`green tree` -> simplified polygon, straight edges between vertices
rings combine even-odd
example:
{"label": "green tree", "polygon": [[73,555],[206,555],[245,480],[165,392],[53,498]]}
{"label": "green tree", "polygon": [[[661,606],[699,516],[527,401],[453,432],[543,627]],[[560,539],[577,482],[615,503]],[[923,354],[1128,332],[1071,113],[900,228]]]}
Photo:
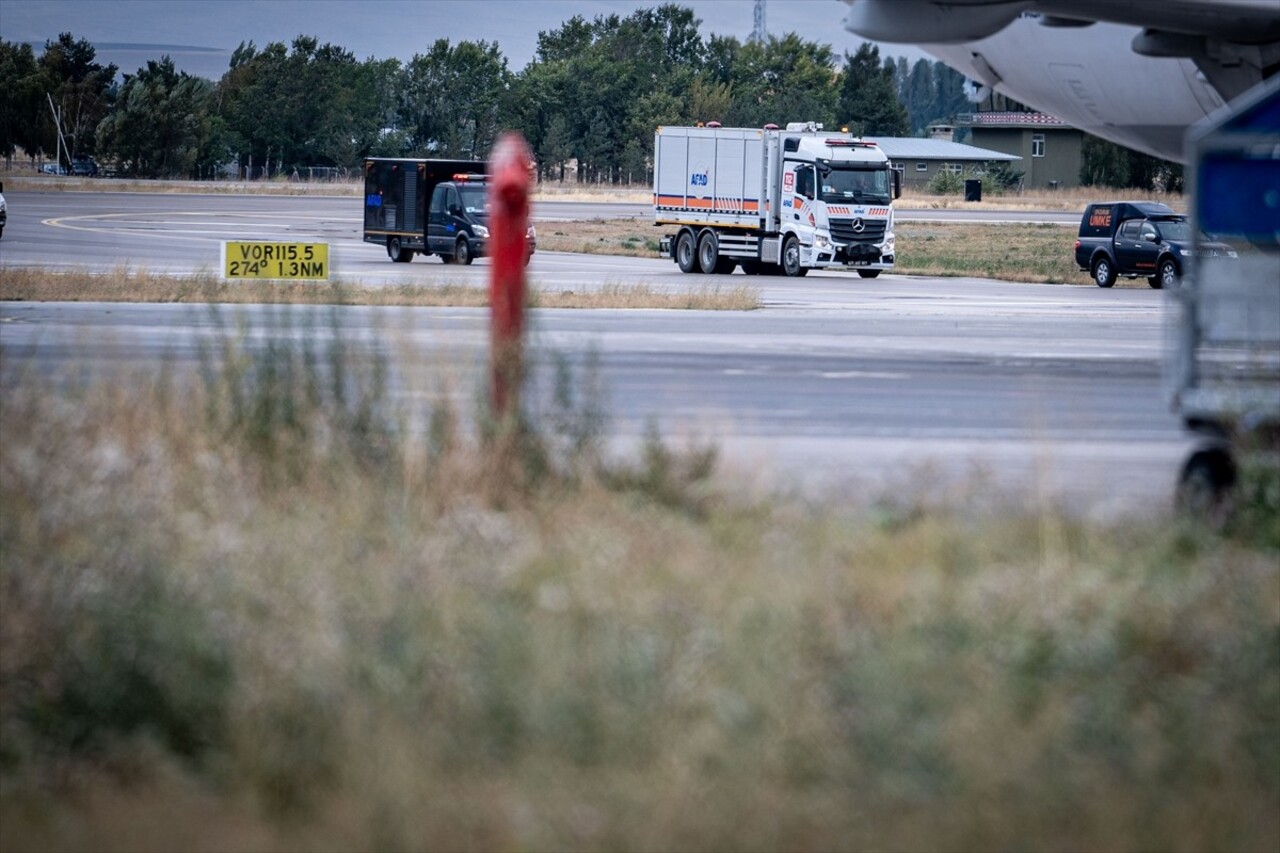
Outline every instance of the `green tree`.
{"label": "green tree", "polygon": [[835,125],[839,96],[834,54],[829,46],[803,40],[792,32],[780,38],[771,36],[763,43],[748,43],[730,51],[734,57],[731,75],[733,95],[730,122],[736,126],[758,127],[768,123],[783,125],[792,121],[815,121],[831,127]]}
{"label": "green tree", "polygon": [[[47,42],[38,63],[49,85],[49,93],[58,112],[63,134],[70,157],[95,154],[95,130],[110,108],[115,95],[115,79],[118,69],[114,64],[105,65],[95,62],[96,50],[87,40],[74,38],[70,33],[61,33],[56,41]],[[56,139],[51,136],[40,144],[44,151],[56,151]]]}
{"label": "green tree", "polygon": [[320,45],[314,37],[298,36],[289,47],[275,41],[259,51],[252,42],[243,43],[233,52],[230,67],[217,86],[218,116],[225,122],[226,138],[241,165],[258,173],[273,174],[311,166],[355,166],[394,129],[395,99],[402,83],[398,60],[358,62],[350,51],[332,44]]}
{"label": "green tree", "polygon": [[687,95],[704,62],[705,47],[697,28],[699,22],[690,10],[669,3],[658,8],[640,10],[627,17],[611,15],[589,21],[575,16],[556,30],[540,33],[535,59],[519,76],[514,85],[524,103],[537,102],[540,107],[518,110],[516,125],[527,134],[543,172],[561,172],[564,161],[577,159],[579,180],[624,180],[648,174],[655,124],[690,121]]}
{"label": "green tree", "polygon": [[899,100],[894,83],[892,68],[881,64],[878,47],[864,41],[854,55],[845,54],[845,68],[841,77],[838,115],[851,132],[860,135],[887,136],[906,136],[910,132],[906,110]]}
{"label": "green tree", "polygon": [[[6,165],[10,165],[15,148],[22,147],[30,156],[40,152],[52,126],[44,93],[50,88],[47,79],[43,74],[30,45],[0,40],[0,151],[6,159]],[[42,134],[42,124],[48,126],[46,132]]]}
{"label": "green tree", "polygon": [[1082,150],[1080,181],[1084,186],[1103,186],[1119,188],[1133,188],[1148,191],[1183,191],[1183,170],[1181,165],[1126,148],[1115,143],[1090,135],[1085,135]]}
{"label": "green tree", "polygon": [[417,54],[406,65],[400,90],[399,116],[405,127],[410,128],[411,149],[417,154],[441,157],[477,158],[485,156],[495,141],[501,125],[500,109],[511,80],[506,61],[496,43],[462,41],[455,47],[446,39],[438,39],[425,54]]}
{"label": "green tree", "polygon": [[125,173],[150,177],[190,176],[215,164],[201,161],[203,157],[211,160],[217,155],[206,136],[216,134],[217,126],[208,120],[214,86],[210,81],[177,71],[171,58],[166,55],[158,61],[151,60],[134,75],[127,75],[111,112],[99,125],[98,135],[101,152],[116,157]]}

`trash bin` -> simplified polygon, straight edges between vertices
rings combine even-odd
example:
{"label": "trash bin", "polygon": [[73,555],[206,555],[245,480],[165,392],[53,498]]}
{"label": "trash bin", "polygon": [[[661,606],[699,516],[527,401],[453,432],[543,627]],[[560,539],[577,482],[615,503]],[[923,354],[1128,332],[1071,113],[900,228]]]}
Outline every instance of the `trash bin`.
{"label": "trash bin", "polygon": [[975,179],[965,180],[965,201],[970,202],[978,202],[982,200],[982,187],[981,180]]}

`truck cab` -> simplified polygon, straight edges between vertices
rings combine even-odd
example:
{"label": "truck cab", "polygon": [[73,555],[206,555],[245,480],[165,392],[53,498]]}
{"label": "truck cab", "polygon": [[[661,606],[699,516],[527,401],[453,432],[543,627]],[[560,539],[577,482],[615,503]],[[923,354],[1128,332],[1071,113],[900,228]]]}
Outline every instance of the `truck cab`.
{"label": "truck cab", "polygon": [[489,234],[487,223],[487,185],[484,174],[457,174],[451,180],[435,185],[429,205],[427,231],[427,253],[439,254],[444,260],[462,264],[470,264],[474,258],[485,256]]}
{"label": "truck cab", "polygon": [[781,204],[781,230],[798,236],[793,246],[801,268],[854,268],[863,277],[872,278],[895,263],[895,241],[893,233],[892,202],[900,193],[897,174],[875,144],[841,134],[821,133],[819,128],[789,126],[787,130],[800,132],[783,138],[784,165]]}

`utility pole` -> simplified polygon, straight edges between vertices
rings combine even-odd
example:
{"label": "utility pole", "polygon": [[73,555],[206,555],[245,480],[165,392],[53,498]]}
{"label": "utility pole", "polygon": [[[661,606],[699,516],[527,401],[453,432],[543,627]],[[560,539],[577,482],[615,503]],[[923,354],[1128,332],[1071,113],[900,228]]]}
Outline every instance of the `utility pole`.
{"label": "utility pole", "polygon": [[765,0],[755,0],[753,22],[753,31],[748,41],[763,45],[766,39],[765,10]]}
{"label": "utility pole", "polygon": [[[61,153],[65,145],[60,119],[60,109],[56,108],[52,99],[51,94],[46,93],[55,125],[57,136],[57,155],[56,166],[61,168]],[[70,161],[70,151],[68,148],[68,157]]]}

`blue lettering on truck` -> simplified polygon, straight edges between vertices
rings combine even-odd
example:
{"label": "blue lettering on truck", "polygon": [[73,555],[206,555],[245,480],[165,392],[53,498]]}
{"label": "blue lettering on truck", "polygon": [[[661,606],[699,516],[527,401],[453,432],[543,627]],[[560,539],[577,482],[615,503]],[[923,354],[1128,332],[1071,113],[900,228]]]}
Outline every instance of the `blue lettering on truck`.
{"label": "blue lettering on truck", "polygon": [[690,182],[691,186],[707,186],[709,182],[708,177],[708,172],[704,172],[692,174]]}

